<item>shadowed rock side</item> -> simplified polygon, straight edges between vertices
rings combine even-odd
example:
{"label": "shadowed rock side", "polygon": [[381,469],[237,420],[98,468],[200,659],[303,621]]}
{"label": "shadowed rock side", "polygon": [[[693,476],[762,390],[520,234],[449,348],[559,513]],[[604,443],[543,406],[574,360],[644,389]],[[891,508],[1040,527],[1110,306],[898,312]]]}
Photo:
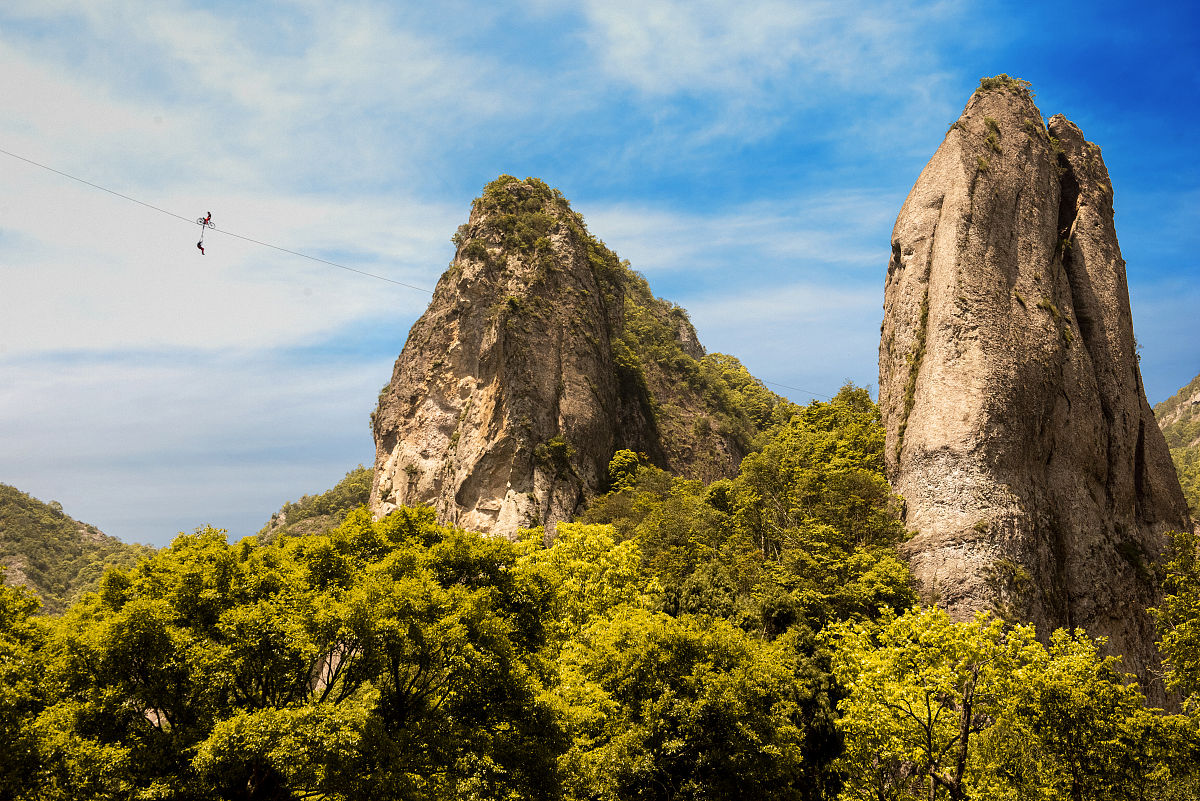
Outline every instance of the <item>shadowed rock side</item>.
{"label": "shadowed rock side", "polygon": [[906,525],[917,533],[904,549],[925,592],[960,618],[984,609],[1036,623],[1044,635],[1059,626],[1082,627],[1094,636],[1105,635],[1128,667],[1143,675],[1157,663],[1152,620],[1144,611],[1159,598],[1153,567],[1163,554],[1165,531],[1188,525],[1187,511],[1167,448],[1144,395],[1136,354],[1125,272],[1113,224],[1112,187],[1098,148],[1063,116],[1053,116],[1047,129],[1027,90],[1017,81],[977,91],[910,192],[896,222],[887,274],[880,354],[880,405],[887,432],[887,468],[895,489],[907,502]]}
{"label": "shadowed rock side", "polygon": [[756,429],[734,409],[712,401],[729,388],[713,384],[709,362],[684,311],[652,296],[645,282],[589,233],[560,193],[535,179],[518,180],[505,175],[488,186],[455,237],[457,255],[440,280],[427,312],[414,324],[372,420],[377,452],[370,509],[379,517],[402,505],[432,505],[442,521],[473,530],[510,536],[518,529],[568,520],[606,484],[608,463],[616,449],[629,448],[674,473],[710,480],[734,473]]}

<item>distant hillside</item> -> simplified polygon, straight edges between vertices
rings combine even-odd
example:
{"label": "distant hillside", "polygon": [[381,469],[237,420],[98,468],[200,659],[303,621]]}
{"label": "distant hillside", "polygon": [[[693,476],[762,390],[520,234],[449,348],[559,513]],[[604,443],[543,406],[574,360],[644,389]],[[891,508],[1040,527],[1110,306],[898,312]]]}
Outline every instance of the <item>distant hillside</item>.
{"label": "distant hillside", "polygon": [[323,532],[340,524],[348,512],[366,504],[369,498],[372,479],[372,472],[360,464],[331,489],[318,495],[304,495],[298,501],[285,503],[277,513],[273,514],[270,521],[258,532],[258,536],[269,539],[281,533],[292,534],[307,534]]}
{"label": "distant hillside", "polygon": [[80,594],[93,588],[109,566],[131,568],[142,558],[153,554],[155,550],[147,546],[127,544],[65,514],[61,505],[54,501],[45,503],[9,485],[0,484],[0,564],[7,569],[5,583],[26,585],[40,596],[45,612],[56,614],[65,610]]}
{"label": "distant hillside", "polygon": [[1154,407],[1155,416],[1167,440],[1193,520],[1200,520],[1200,375],[1173,396]]}

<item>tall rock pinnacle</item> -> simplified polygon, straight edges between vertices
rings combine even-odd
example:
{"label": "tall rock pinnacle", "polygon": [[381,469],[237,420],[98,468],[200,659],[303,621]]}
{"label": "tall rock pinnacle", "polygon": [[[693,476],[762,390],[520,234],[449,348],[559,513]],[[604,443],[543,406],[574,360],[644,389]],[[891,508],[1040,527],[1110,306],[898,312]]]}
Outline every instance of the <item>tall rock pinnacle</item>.
{"label": "tall rock pinnacle", "polygon": [[502,176],[487,187],[456,236],[457,255],[439,282],[427,311],[414,325],[372,419],[377,450],[371,508],[379,517],[402,505],[432,505],[441,521],[484,532],[511,536],[516,530],[570,519],[606,484],[608,465],[616,449],[631,449],[674,473],[707,480],[734,474],[757,429],[724,376],[745,371],[729,357],[705,356],[684,310],[652,296],[645,281],[588,232],[562,195],[539,180]]}
{"label": "tall rock pinnacle", "polygon": [[924,591],[959,618],[983,609],[1034,622],[1044,634],[1059,626],[1084,627],[1092,636],[1108,636],[1112,651],[1125,655],[1125,666],[1143,675],[1157,663],[1152,622],[1144,610],[1159,598],[1153,570],[1165,546],[1164,532],[1189,525],[1187,510],[1166,445],[1146,400],[1139,371],[1125,273],[1113,222],[1113,191],[1099,149],[1060,114],[1045,124],[1024,83],[1004,76],[983,81],[910,192],[895,225],[887,274],[880,354],[880,405],[887,432],[887,468],[895,489],[906,501],[906,525],[917,534],[904,547]]}

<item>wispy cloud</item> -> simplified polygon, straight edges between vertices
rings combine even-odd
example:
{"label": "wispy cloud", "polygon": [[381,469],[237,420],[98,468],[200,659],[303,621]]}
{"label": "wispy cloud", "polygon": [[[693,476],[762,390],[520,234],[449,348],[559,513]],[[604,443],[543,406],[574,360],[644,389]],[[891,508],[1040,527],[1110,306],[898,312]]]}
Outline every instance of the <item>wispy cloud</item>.
{"label": "wispy cloud", "polygon": [[[416,317],[428,302],[428,294],[349,273],[211,231],[206,234],[208,253],[202,256],[195,247],[200,228],[52,176],[47,180],[32,167],[5,160],[0,165],[8,197],[19,196],[0,228],[21,233],[4,248],[0,271],[6,291],[0,296],[0,336],[9,354],[74,349],[197,347],[207,349],[276,347],[317,341],[361,318]],[[453,230],[463,212],[400,199],[333,202],[321,199],[228,195],[209,205],[180,197],[156,199],[170,207],[200,215],[216,207],[216,223],[242,226],[238,233],[338,262],[352,261],[357,268],[430,289],[453,252],[444,232]],[[441,263],[431,261],[432,254],[440,254]]]}
{"label": "wispy cloud", "polygon": [[592,0],[582,5],[592,27],[587,37],[608,73],[644,92],[659,95],[713,91],[733,93],[760,92],[796,75],[806,84],[831,81],[846,87],[861,86],[862,75],[885,73],[918,54],[896,45],[910,32],[951,15],[951,7],[909,3],[871,4],[820,2],[797,3],[768,0],[731,4],[715,0],[636,2],[632,0]]}
{"label": "wispy cloud", "polygon": [[773,275],[780,270],[823,270],[835,265],[847,269],[870,267],[886,261],[888,234],[901,198],[852,190],[752,202],[717,212],[699,213],[641,206],[576,204],[589,222],[589,227],[637,269],[653,276],[675,271],[697,272],[735,269],[744,281],[756,272]]}

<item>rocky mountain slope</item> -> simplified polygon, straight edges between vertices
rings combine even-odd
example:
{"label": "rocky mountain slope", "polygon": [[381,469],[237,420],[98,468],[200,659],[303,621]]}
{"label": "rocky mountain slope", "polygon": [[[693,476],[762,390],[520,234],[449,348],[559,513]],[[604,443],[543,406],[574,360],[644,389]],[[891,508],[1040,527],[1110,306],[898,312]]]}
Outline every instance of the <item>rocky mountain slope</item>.
{"label": "rocky mountain slope", "polygon": [[131,567],[141,558],[151,555],[155,551],[147,546],[127,544],[67,515],[58,502],[45,503],[9,485],[0,484],[0,563],[5,569],[5,584],[24,584],[41,597],[44,612],[60,613],[81,593],[92,589],[109,566]]}
{"label": "rocky mountain slope", "polygon": [[1154,414],[1164,434],[1174,462],[1194,521],[1200,521],[1200,376],[1198,376],[1174,396],[1154,407]]}
{"label": "rocky mountain slope", "polygon": [[618,448],[643,453],[650,462],[678,474],[706,480],[732,475],[760,432],[788,416],[785,403],[757,383],[734,358],[706,355],[684,310],[654,297],[645,281],[591,234],[560,193],[540,181],[503,176],[487,186],[455,236],[456,256],[439,282],[427,311],[414,325],[372,419],[377,450],[371,508],[379,516],[401,505],[431,504],[442,521],[479,531],[510,535],[519,528],[567,521],[607,483],[607,465]]}
{"label": "rocky mountain slope", "polygon": [[907,500],[906,525],[917,533],[905,548],[923,589],[959,618],[985,608],[1037,623],[1040,631],[1079,626],[1110,639],[1111,647],[1142,675],[1157,662],[1152,621],[1143,610],[1159,598],[1153,570],[1164,548],[1163,532],[1189,525],[1187,509],[1162,435],[1146,400],[1137,363],[1125,271],[1113,223],[1113,191],[1099,148],[1060,114],[1045,124],[1024,83],[1004,76],[983,81],[910,192],[896,221],[887,273],[880,353],[880,406],[887,430],[887,469],[896,491]]}

